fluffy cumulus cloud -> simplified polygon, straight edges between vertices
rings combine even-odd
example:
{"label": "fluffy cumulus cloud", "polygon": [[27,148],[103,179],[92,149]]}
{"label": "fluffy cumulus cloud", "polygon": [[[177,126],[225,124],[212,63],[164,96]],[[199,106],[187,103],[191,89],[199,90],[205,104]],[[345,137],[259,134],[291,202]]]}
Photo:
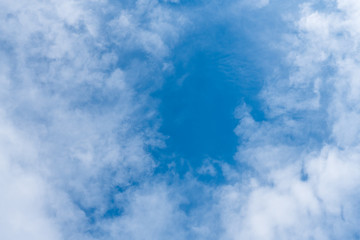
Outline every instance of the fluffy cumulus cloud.
{"label": "fluffy cumulus cloud", "polygon": [[[239,141],[234,163],[206,158],[203,165],[182,175],[169,163],[166,173],[158,173],[159,160],[151,154],[151,150],[165,148],[165,138],[159,130],[161,120],[157,108],[159,101],[152,94],[162,88],[163,79],[177,71],[172,61],[175,47],[187,33],[201,28],[196,21],[203,23],[201,12],[216,12],[208,9],[218,5],[218,1],[191,3],[175,0],[162,1],[152,0],[123,1],[81,0],[49,1],[32,0],[28,2],[0,0],[0,238],[5,240],[24,239],[219,239],[229,240],[242,239],[256,240],[289,239],[358,239],[360,219],[360,137],[360,85],[359,80],[360,58],[360,4],[354,0],[329,0],[300,3],[298,13],[280,12],[292,27],[292,34],[283,33],[282,42],[277,44],[277,50],[287,52],[278,70],[266,76],[258,98],[265,118],[255,118],[249,104],[243,103],[234,111],[239,123],[234,131]],[[233,19],[246,7],[254,14],[278,1],[234,1],[224,8]],[[205,182],[202,178],[216,179],[220,173],[224,179],[219,182]],[[228,14],[221,12],[213,21],[219,21]],[[226,24],[238,25],[226,19]]]}
{"label": "fluffy cumulus cloud", "polygon": [[285,77],[269,77],[261,93],[266,119],[262,121],[255,121],[246,105],[238,107],[237,114],[239,124],[235,131],[241,140],[236,159],[252,168],[251,173],[241,181],[237,181],[221,189],[220,203],[222,220],[225,231],[224,239],[359,239],[359,180],[360,176],[359,147],[359,100],[358,47],[360,39],[358,34],[359,18],[357,13],[360,9],[356,1],[324,1],[325,8],[318,9],[316,4],[308,3],[300,5],[300,17],[294,23],[296,34],[286,35],[284,46],[288,53],[287,62],[289,70]]}
{"label": "fluffy cumulus cloud", "polygon": [[[113,3],[102,1],[33,1],[25,3],[18,1],[0,1],[0,28],[1,54],[0,72],[1,126],[1,201],[0,239],[69,239],[118,238],[128,232],[128,238],[138,233],[129,226],[136,222],[135,218],[143,217],[130,210],[150,199],[154,203],[147,208],[163,206],[168,201],[166,190],[159,190],[159,195],[153,194],[147,189],[135,191],[130,186],[140,186],[152,172],[155,165],[154,161],[145,149],[163,146],[162,136],[157,132],[157,117],[153,107],[155,103],[148,94],[160,86],[163,72],[167,71],[169,50],[177,39],[185,20],[156,1],[144,1]],[[123,232],[106,230],[104,225],[115,225],[108,220],[130,212],[133,216],[117,221],[120,229],[125,228]],[[172,217],[171,203],[161,216],[148,214],[148,218],[159,219],[158,226]],[[162,226],[155,229],[144,230],[141,234],[157,238]],[[129,210],[122,209],[127,203]]]}

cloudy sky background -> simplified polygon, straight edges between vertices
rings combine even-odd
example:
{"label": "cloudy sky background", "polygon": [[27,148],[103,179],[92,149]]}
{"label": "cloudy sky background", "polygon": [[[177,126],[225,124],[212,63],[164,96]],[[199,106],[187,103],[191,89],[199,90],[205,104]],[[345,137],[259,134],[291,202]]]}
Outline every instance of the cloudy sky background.
{"label": "cloudy sky background", "polygon": [[5,240],[26,239],[32,240],[165,239],[281,240],[290,239],[360,239],[360,64],[360,2],[353,0],[284,1],[276,0],[226,0],[222,1],[156,0],[119,1],[111,0],[17,1],[0,0],[0,238]]}

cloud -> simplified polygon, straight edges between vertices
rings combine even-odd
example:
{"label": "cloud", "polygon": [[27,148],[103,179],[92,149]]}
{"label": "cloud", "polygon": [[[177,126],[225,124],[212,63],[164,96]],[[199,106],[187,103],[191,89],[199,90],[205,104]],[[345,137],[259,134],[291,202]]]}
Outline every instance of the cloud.
{"label": "cloud", "polygon": [[[156,163],[145,149],[164,146],[163,137],[157,132],[158,120],[154,102],[149,94],[161,85],[162,68],[172,46],[177,40],[183,19],[156,1],[138,1],[134,4],[121,3],[119,7],[103,1],[58,1],[43,2],[34,0],[25,5],[17,1],[0,1],[1,25],[0,29],[1,53],[0,71],[1,107],[1,145],[4,149],[1,153],[1,191],[2,197],[1,239],[100,239],[107,235],[102,220],[113,221],[121,211],[121,206],[114,202],[115,195],[119,190],[132,192],[134,188],[141,186],[151,175]],[[153,206],[160,206],[167,201],[166,197],[161,198],[162,189],[153,194],[161,200]],[[148,199],[137,195],[133,197],[134,204]],[[165,208],[163,223],[172,214]],[[131,224],[131,216],[117,221]],[[125,232],[115,232],[114,238],[125,234]],[[157,216],[149,214],[149,221]]]}
{"label": "cloud", "polygon": [[37,156],[33,149],[29,140],[25,137],[4,117],[5,113],[2,113],[1,124],[1,162],[0,167],[1,179],[0,192],[2,197],[0,201],[1,209],[0,223],[1,237],[4,239],[17,239],[21,238],[34,239],[61,239],[58,229],[47,216],[46,211],[43,204],[46,197],[47,183],[35,174],[26,171],[11,161],[12,159],[25,158],[31,160]]}
{"label": "cloud", "polygon": [[295,23],[297,34],[287,38],[292,41],[288,43],[288,78],[270,78],[263,89],[261,95],[266,113],[266,119],[262,121],[255,121],[246,105],[239,107],[237,116],[240,120],[235,132],[239,135],[242,144],[238,147],[237,160],[250,166],[252,170],[245,179],[223,187],[220,192],[219,203],[224,231],[223,239],[356,239],[359,234],[357,227],[359,223],[357,200],[359,195],[359,167],[358,108],[357,60],[359,39],[356,33],[358,28],[357,5],[350,5],[350,1],[331,1],[331,3],[326,10],[320,10],[310,4],[302,4],[300,18]]}
{"label": "cloud", "polygon": [[[157,101],[150,95],[162,85],[164,72],[175,71],[171,61],[172,51],[190,25],[195,26],[192,22],[204,17],[191,15],[199,11],[216,12],[208,9],[217,5],[216,1],[196,7],[188,13],[175,10],[173,2],[187,11],[184,2],[147,0],[114,2],[100,1],[32,1],[25,5],[18,1],[0,1],[0,56],[0,196],[0,239],[225,239],[355,239],[359,234],[358,198],[359,194],[359,115],[358,53],[359,33],[358,22],[359,3],[350,0],[326,1],[324,11],[309,3],[300,5],[299,17],[293,24],[295,33],[285,35],[280,47],[288,54],[277,73],[266,78],[259,97],[265,116],[261,121],[255,119],[249,106],[245,103],[236,109],[235,116],[239,122],[234,132],[240,138],[234,165],[209,158],[197,171],[190,169],[183,177],[173,169],[165,173],[153,174],[158,163],[147,149],[165,147],[164,138],[159,131],[160,120],[156,109]],[[261,8],[274,3],[269,1],[238,1],[219,14],[220,18],[243,8]],[[221,173],[225,178],[218,182],[203,182],[201,178],[220,178]]]}
{"label": "cloud", "polygon": [[[181,198],[173,194],[166,185],[160,184],[152,184],[152,186],[147,185],[142,188],[130,193],[126,198],[127,203],[122,217],[112,222],[110,226],[111,239],[123,238],[130,239],[145,239],[149,238],[154,239],[166,239],[170,238],[175,239],[186,239],[186,234],[183,228],[180,227],[184,225],[185,215],[178,207],[181,202]],[[122,196],[118,196],[118,198],[122,198]]]}

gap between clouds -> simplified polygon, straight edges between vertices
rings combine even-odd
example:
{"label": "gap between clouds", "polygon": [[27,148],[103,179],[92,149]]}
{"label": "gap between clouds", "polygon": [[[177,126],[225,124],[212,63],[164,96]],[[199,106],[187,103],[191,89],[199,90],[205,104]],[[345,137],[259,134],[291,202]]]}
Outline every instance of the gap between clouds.
{"label": "gap between clouds", "polygon": [[[191,173],[181,180],[176,179],[176,173],[153,177],[156,162],[145,149],[151,147],[164,147],[164,139],[158,131],[159,117],[156,111],[156,101],[148,95],[155,89],[160,88],[164,71],[169,71],[171,50],[191,22],[174,8],[156,1],[143,1],[116,3],[101,1],[75,1],[51,2],[30,1],[25,7],[20,1],[1,1],[1,50],[0,70],[1,130],[1,197],[0,235],[3,239],[156,239],[357,239],[359,235],[358,185],[359,179],[359,115],[358,53],[358,16],[360,5],[350,0],[324,1],[326,12],[309,4],[300,5],[300,18],[294,20],[296,34],[287,34],[280,47],[289,52],[287,62],[289,71],[280,78],[269,76],[259,97],[262,101],[266,120],[259,122],[255,121],[246,105],[240,106],[236,112],[239,124],[235,131],[241,141],[235,158],[240,166],[247,165],[250,170],[246,171],[217,162],[228,182],[219,186],[207,185],[198,181]],[[254,6],[261,7],[272,2],[258,1]],[[203,167],[213,173],[213,162]],[[238,2],[239,6],[246,6],[245,2]],[[200,199],[191,197],[196,192]]]}

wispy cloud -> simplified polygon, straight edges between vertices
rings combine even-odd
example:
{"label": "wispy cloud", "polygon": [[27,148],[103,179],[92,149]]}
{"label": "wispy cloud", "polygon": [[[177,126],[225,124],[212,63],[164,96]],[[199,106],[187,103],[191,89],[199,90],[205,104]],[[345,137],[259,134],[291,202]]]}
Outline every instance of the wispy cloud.
{"label": "wispy cloud", "polygon": [[[24,4],[18,1],[1,1],[1,8],[1,102],[1,148],[1,183],[1,205],[2,210],[0,233],[2,239],[86,239],[101,238],[107,235],[101,222],[107,220],[108,215],[115,219],[123,210],[115,195],[120,188],[130,192],[150,176],[155,164],[145,148],[163,146],[162,137],[157,131],[157,116],[149,93],[160,86],[162,70],[171,47],[177,39],[184,19],[156,1],[139,1],[132,3],[111,4],[103,1],[75,1],[51,2],[33,1]],[[141,195],[130,195],[128,201],[134,198],[134,205],[142,199]],[[117,220],[120,224],[127,228],[131,221]],[[116,233],[114,238],[124,234]],[[162,204],[154,202],[155,206]]]}
{"label": "wispy cloud", "polygon": [[[254,117],[251,104],[244,101],[235,111],[234,117],[240,121],[234,131],[240,141],[232,163],[208,157],[199,168],[180,174],[174,164],[169,163],[167,172],[155,173],[159,159],[154,159],[149,149],[165,147],[165,140],[159,130],[161,116],[157,110],[158,101],[151,94],[160,89],[165,77],[177,71],[172,62],[174,54],[173,50],[185,35],[201,29],[200,23],[210,25],[217,21],[231,25],[233,35],[241,24],[242,11],[248,10],[246,17],[282,5],[277,1],[236,1],[228,4],[219,12],[219,1],[202,2],[141,0],[135,1],[42,1],[32,0],[25,4],[20,1],[0,1],[0,178],[0,239],[235,239],[356,239],[359,235],[358,201],[360,176],[359,155],[359,58],[359,19],[360,5],[354,0],[344,0],[301,3],[297,13],[277,11],[291,27],[286,27],[279,42],[269,44],[286,57],[273,72],[264,77],[264,83],[257,97],[264,118]],[[201,47],[208,46],[205,39],[194,39]],[[228,65],[236,69],[236,52]],[[204,182],[203,178],[216,179],[221,173],[223,180]],[[176,162],[187,161],[176,156]],[[252,36],[264,36],[261,32]]]}
{"label": "wispy cloud", "polygon": [[288,43],[286,48],[288,55],[289,77],[279,78],[269,78],[261,94],[267,119],[260,122],[254,120],[246,107],[239,108],[239,123],[236,132],[242,140],[237,156],[238,161],[248,164],[254,170],[243,184],[235,183],[223,188],[220,201],[223,225],[225,229],[225,239],[356,239],[359,233],[358,229],[359,219],[357,203],[360,172],[358,159],[359,155],[357,118],[358,114],[357,53],[358,38],[356,34],[357,18],[357,5],[346,1],[329,1],[326,9],[318,9],[313,5],[308,3],[301,6],[300,18],[294,22],[296,34],[287,35]]}

